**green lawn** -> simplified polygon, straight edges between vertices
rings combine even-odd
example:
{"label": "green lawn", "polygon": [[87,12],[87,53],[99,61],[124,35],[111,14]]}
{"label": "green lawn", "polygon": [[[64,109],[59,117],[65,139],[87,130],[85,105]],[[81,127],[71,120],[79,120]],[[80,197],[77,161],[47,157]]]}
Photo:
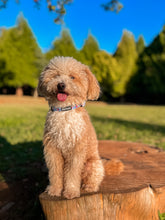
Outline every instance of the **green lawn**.
{"label": "green lawn", "polygon": [[165,106],[153,106],[131,105],[112,105],[90,104],[87,108],[90,114],[92,121],[94,125],[99,139],[109,139],[114,140],[129,141],[145,143],[154,146],[160,147],[165,149]]}
{"label": "green lawn", "polygon": [[[33,170],[33,163],[43,161],[42,146],[42,137],[44,126],[45,119],[48,108],[46,104],[41,104],[40,102],[36,102],[33,98],[29,99],[29,98],[18,99],[18,103],[4,104],[0,104],[0,166],[0,171],[7,180],[11,181],[19,179],[24,178]],[[26,101],[22,103],[19,101],[25,101]],[[9,98],[9,103],[11,100]],[[1,179],[3,178],[1,174]]]}
{"label": "green lawn", "polygon": [[[45,120],[48,109],[47,103],[46,103],[41,99],[36,99],[28,97],[19,98],[13,97],[0,97],[0,180],[12,184],[17,181],[23,181],[20,186],[24,188],[23,189],[17,189],[21,195],[15,202],[17,207],[14,213],[11,211],[11,216],[26,216],[28,220],[33,218],[40,219],[41,211],[38,199],[38,194],[43,191],[48,183],[47,176],[47,171],[44,171],[43,149],[42,144],[42,138]],[[106,139],[127,141],[140,142],[148,144],[153,146],[157,146],[165,149],[165,106],[151,106],[129,105],[109,105],[102,103],[94,103],[88,103],[86,107],[90,115],[98,136],[98,139]],[[25,185],[26,186],[29,191],[25,192],[24,189]],[[20,208],[19,202],[22,201],[22,208]],[[26,205],[28,200],[28,206]]]}
{"label": "green lawn", "polygon": [[[91,119],[96,130],[99,139],[107,139],[127,141],[142,142],[151,145],[161,147],[165,149],[165,106],[151,106],[129,105],[107,105],[103,103],[88,103],[86,107],[91,117]],[[0,104],[0,136],[4,138],[11,144],[16,144],[24,142],[41,141],[42,137],[45,119],[47,113],[48,107],[46,103],[40,104],[35,104],[32,98],[32,102],[11,104],[3,103],[5,104]]]}
{"label": "green lawn", "polygon": [[[0,169],[1,172],[11,171],[8,173],[14,173],[14,178],[19,178],[25,175],[25,166],[33,162],[42,160],[42,137],[45,119],[48,109],[47,103],[38,101],[38,99],[30,98],[23,98],[19,99],[14,102],[11,102],[12,97],[8,100],[12,103],[0,103]],[[86,107],[91,117],[92,121],[97,133],[98,139],[106,139],[126,141],[140,142],[148,144],[153,146],[157,146],[165,149],[165,106],[151,106],[129,105],[109,105],[102,103],[94,103],[88,103]],[[15,166],[12,166],[13,162]]]}

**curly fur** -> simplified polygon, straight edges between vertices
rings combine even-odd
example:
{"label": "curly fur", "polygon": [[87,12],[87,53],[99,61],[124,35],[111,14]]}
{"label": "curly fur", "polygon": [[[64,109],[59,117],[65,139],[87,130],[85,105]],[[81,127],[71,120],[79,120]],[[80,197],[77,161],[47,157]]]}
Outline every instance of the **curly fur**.
{"label": "curly fur", "polygon": [[[80,190],[81,186],[88,192],[94,192],[98,190],[104,176],[104,168],[98,152],[98,143],[95,131],[91,123],[90,119],[86,110],[83,107],[72,110],[63,112],[55,112],[49,111],[46,119],[43,142],[44,146],[44,153],[45,159],[49,172],[49,180],[50,184],[47,188],[48,194],[52,196],[61,196],[62,193],[68,200],[80,196]],[[38,93],[46,98],[50,106],[61,107],[65,107],[70,105],[81,104],[88,100],[94,100],[99,97],[100,89],[96,79],[87,66],[69,57],[54,57],[40,75],[38,87]],[[65,92],[68,98],[64,101],[60,101],[57,99],[58,89],[58,83],[65,83]]]}

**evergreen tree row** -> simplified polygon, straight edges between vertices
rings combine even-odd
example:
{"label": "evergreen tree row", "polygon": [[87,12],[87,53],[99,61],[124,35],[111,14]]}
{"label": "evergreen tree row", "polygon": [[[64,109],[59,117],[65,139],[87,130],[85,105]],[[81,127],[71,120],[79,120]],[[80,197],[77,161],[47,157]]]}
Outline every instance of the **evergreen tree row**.
{"label": "evergreen tree row", "polygon": [[40,67],[44,58],[42,53],[35,39],[33,34],[26,21],[22,16],[20,16],[15,27],[8,29],[1,29],[0,42],[0,88],[14,88],[16,89],[28,86],[32,88],[35,88],[37,84],[37,80],[39,73]]}
{"label": "evergreen tree row", "polygon": [[42,53],[31,30],[23,16],[20,16],[15,27],[8,29],[1,29],[0,38],[0,93],[6,92],[6,89],[14,91],[21,87],[25,89],[24,94],[27,87],[31,88],[31,91],[34,91],[37,85],[38,77],[44,65],[49,62],[49,60],[55,56],[71,56],[85,64],[89,65],[91,69],[96,76],[102,88],[102,95],[101,99],[106,101],[117,100],[123,100],[135,102],[164,103],[165,91],[165,27],[149,46],[145,48],[144,40],[141,35],[136,43],[133,34],[127,31],[124,31],[120,42],[117,47],[116,51],[113,55],[101,50],[100,49],[97,41],[90,33],[87,38],[81,50],[77,50],[74,44],[74,42],[68,30],[63,30],[60,37],[55,39],[51,48],[46,54]]}

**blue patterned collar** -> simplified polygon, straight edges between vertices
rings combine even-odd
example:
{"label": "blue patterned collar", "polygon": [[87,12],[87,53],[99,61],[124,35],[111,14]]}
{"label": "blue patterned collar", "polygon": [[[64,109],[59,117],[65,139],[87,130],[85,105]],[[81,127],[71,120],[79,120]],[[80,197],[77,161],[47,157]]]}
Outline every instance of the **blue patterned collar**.
{"label": "blue patterned collar", "polygon": [[73,106],[61,107],[57,108],[53,106],[50,107],[50,109],[52,112],[57,111],[61,112],[62,111],[67,111],[75,109],[80,107],[84,107],[86,103],[85,101],[83,104]]}

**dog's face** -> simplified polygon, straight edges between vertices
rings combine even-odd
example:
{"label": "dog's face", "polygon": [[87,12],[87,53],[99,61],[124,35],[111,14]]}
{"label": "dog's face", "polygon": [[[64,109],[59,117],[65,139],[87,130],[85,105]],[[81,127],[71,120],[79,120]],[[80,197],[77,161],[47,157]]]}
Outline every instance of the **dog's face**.
{"label": "dog's face", "polygon": [[44,96],[49,102],[49,104],[58,104],[58,106],[64,106],[68,105],[81,104],[87,100],[95,100],[99,97],[100,89],[97,81],[95,77],[91,72],[88,67],[82,64],[74,59],[70,57],[54,57],[50,62],[45,68],[41,74],[39,79],[38,90],[39,95]]}

